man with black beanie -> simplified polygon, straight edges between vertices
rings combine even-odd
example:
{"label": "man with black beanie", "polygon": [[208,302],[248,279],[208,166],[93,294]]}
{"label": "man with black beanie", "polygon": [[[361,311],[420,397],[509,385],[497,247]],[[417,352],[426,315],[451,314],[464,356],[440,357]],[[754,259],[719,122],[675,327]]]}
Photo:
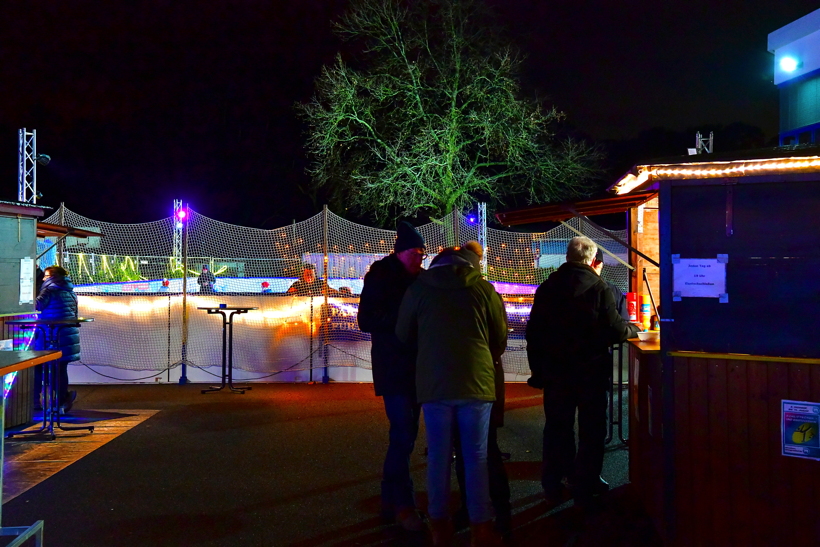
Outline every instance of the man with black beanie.
{"label": "man with black beanie", "polygon": [[425,240],[410,223],[402,221],[397,227],[397,236],[392,254],[372,264],[364,279],[358,314],[359,329],[371,333],[372,343],[371,356],[375,395],[383,397],[386,413],[390,424],[389,444],[384,463],[381,489],[382,515],[394,519],[406,530],[417,532],[424,531],[424,526],[416,510],[413,484],[410,474],[409,462],[418,432],[420,408],[416,401],[415,378],[416,348],[401,343],[395,334],[398,311],[406,290],[419,274],[425,254]]}

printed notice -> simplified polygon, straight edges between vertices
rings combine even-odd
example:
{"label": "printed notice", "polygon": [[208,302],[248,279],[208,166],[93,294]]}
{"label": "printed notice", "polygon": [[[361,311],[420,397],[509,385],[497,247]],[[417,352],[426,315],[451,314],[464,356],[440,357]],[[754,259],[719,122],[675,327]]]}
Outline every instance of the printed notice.
{"label": "printed notice", "polygon": [[818,433],[820,426],[820,403],[782,400],[782,418],[781,422],[782,442],[782,455],[809,459],[820,460],[820,437]]}
{"label": "printed notice", "polygon": [[20,288],[19,305],[30,304],[34,302],[35,260],[27,257],[20,260]]}
{"label": "printed notice", "polygon": [[726,263],[715,259],[679,259],[679,261],[673,264],[673,292],[676,299],[683,297],[694,297],[719,298],[726,293]]}

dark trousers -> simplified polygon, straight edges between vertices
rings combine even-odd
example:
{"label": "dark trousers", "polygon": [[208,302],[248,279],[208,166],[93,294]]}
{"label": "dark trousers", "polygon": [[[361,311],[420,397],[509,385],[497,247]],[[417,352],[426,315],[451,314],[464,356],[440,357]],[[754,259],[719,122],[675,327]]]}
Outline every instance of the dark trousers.
{"label": "dark trousers", "polygon": [[[511,513],[509,479],[504,465],[502,453],[497,442],[497,427],[491,423],[488,432],[487,458],[490,499],[497,518],[509,517]],[[460,451],[460,443],[455,435],[456,467],[456,473],[460,491],[461,506],[467,508],[464,466]]]}
{"label": "dark trousers", "polygon": [[[579,378],[559,381],[549,381],[545,387],[543,399],[545,418],[543,446],[542,486],[549,495],[559,489],[562,478],[566,477],[575,485],[582,487],[595,484],[602,470],[607,426],[607,403],[608,379],[598,378],[592,380]],[[578,449],[576,455],[575,430],[575,418],[576,408],[578,412]]]}
{"label": "dark trousers", "polygon": [[[60,374],[59,383],[55,390],[58,398],[58,403],[62,404],[67,401],[69,392],[68,387],[68,362],[64,361],[59,361],[57,365]],[[40,395],[42,392],[42,379],[45,365],[38,365],[34,367],[34,384],[33,388],[35,405],[40,404]]]}
{"label": "dark trousers", "polygon": [[381,486],[381,494],[382,506],[384,510],[390,510],[404,508],[415,508],[414,487],[410,472],[410,457],[413,451],[419,428],[420,407],[412,396],[398,395],[383,395],[386,414],[390,425],[389,434],[389,443],[383,467],[383,478]]}

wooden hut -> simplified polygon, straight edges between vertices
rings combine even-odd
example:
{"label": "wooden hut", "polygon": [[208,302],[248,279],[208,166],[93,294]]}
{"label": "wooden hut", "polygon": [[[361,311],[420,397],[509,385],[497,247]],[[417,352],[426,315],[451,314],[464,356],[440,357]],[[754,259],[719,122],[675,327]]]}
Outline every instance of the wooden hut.
{"label": "wooden hut", "polygon": [[[820,519],[816,518],[820,492],[820,308],[820,148],[788,147],[724,158],[707,155],[637,166],[614,185],[610,204],[628,205],[627,197],[657,192],[657,212],[658,239],[638,236],[638,204],[629,208],[630,243],[636,252],[659,258],[661,334],[659,345],[630,341],[630,478],[667,545],[820,545]],[[549,220],[546,216],[514,211],[498,215],[500,219]],[[579,213],[584,207],[578,202],[570,207]]]}

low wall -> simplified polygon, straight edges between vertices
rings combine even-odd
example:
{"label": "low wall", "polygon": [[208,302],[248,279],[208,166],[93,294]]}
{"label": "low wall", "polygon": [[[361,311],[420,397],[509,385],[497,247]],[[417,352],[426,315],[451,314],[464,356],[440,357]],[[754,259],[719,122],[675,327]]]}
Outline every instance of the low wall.
{"label": "low wall", "polygon": [[[211,295],[189,294],[187,298],[187,334],[184,329],[182,294],[85,294],[79,298],[81,316],[94,318],[94,322],[81,326],[81,361],[70,368],[73,382],[107,381],[102,374],[124,381],[178,381],[182,361],[188,365],[187,377],[192,381],[211,381],[221,368],[222,350],[222,317],[196,308],[220,305],[258,307],[248,313],[234,316],[233,350],[235,377],[239,379],[258,379],[266,381],[300,381],[309,379],[313,368],[313,379],[320,379],[323,374],[316,369],[333,368],[332,379],[339,381],[370,381],[370,335],[360,331],[357,324],[358,298],[335,298],[305,297],[276,294],[221,294]],[[519,297],[506,302],[512,330],[504,361],[505,371],[513,375],[528,374],[523,335],[530,305]]]}

